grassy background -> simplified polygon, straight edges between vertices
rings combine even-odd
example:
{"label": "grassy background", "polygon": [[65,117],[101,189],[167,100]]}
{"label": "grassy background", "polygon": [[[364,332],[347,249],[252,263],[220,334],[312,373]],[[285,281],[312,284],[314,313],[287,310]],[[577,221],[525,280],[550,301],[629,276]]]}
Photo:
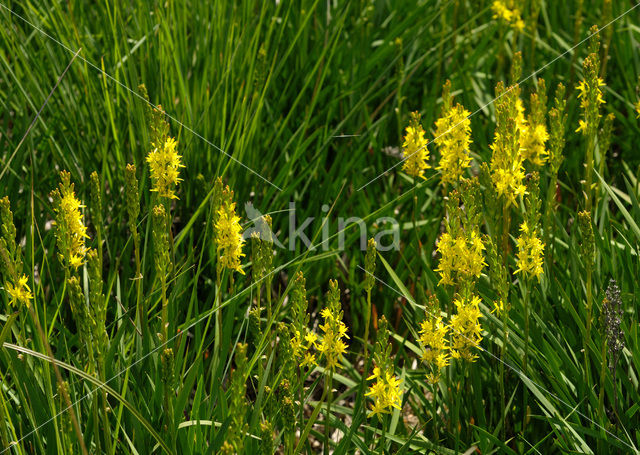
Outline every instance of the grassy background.
{"label": "grassy background", "polygon": [[[365,1],[225,2],[39,2],[0,2],[60,42],[56,43],[0,6],[0,196],[9,196],[31,276],[37,277],[37,308],[58,359],[81,369],[74,324],[65,299],[61,268],[52,254],[55,242],[49,221],[54,217],[47,193],[57,185],[59,169],[69,170],[83,200],[88,200],[88,175],[97,169],[105,190],[105,279],[110,297],[110,377],[132,365],[145,352],[135,346],[128,310],[134,306],[133,263],[122,190],[125,163],[136,162],[145,189],[148,179],[144,163],[148,145],[143,103],[135,94],[138,84],[145,83],[152,101],[165,107],[186,165],[174,210],[178,275],[171,289],[173,329],[192,326],[177,348],[176,373],[182,383],[176,412],[181,422],[208,421],[179,430],[181,453],[205,453],[224,439],[225,415],[226,392],[218,386],[228,374],[231,345],[247,337],[244,314],[254,291],[248,278],[236,284],[247,291],[225,307],[223,345],[213,353],[213,335],[203,322],[193,325],[213,306],[215,274],[207,203],[202,203],[215,176],[221,176],[234,190],[240,206],[250,200],[263,213],[272,212],[279,240],[288,240],[288,203],[295,200],[298,218],[317,217],[309,232],[320,230],[323,204],[335,205],[330,218],[330,234],[337,233],[337,217],[396,216],[402,224],[400,252],[383,254],[390,267],[378,266],[378,276],[396,288],[402,282],[418,303],[437,288],[436,255],[417,255],[411,221],[411,180],[396,169],[358,192],[359,187],[398,162],[385,147],[397,147],[411,111],[420,110],[427,130],[438,117],[442,83],[450,78],[458,101],[471,111],[484,107],[471,118],[476,161],[488,161],[495,120],[492,101],[496,82],[505,79],[513,51],[523,50],[525,77],[569,49],[594,24],[606,24],[601,1],[586,1],[578,18],[576,2],[543,2],[533,49],[531,29],[516,37],[494,19],[487,1],[369,2]],[[569,87],[567,142],[560,180],[555,263],[547,263],[543,282],[534,289],[530,378],[558,397],[551,397],[512,372],[509,384],[516,397],[527,386],[535,398],[532,421],[524,435],[509,427],[510,449],[502,442],[498,387],[498,362],[486,353],[463,373],[466,390],[459,412],[460,431],[443,431],[438,446],[463,451],[476,443],[483,453],[587,451],[602,453],[630,450],[584,417],[591,418],[628,443],[640,445],[638,317],[638,167],[640,159],[633,142],[639,131],[633,105],[637,99],[639,13],[636,9],[603,32],[611,34],[604,110],[615,113],[614,136],[596,219],[599,232],[594,287],[598,306],[609,278],[617,279],[623,291],[626,344],[616,386],[607,383],[607,407],[617,395],[621,421],[616,427],[596,416],[598,385],[583,382],[584,284],[578,237],[573,221],[580,204],[585,144],[575,131],[579,110],[572,84],[580,78],[586,43],[523,83],[525,101],[540,76],[553,88],[560,81]],[[276,265],[283,266],[273,284],[274,298],[284,300],[288,279],[298,267],[305,272],[313,312],[323,300],[328,277],[338,277],[353,345],[349,358],[355,362],[360,351],[363,259],[356,230],[349,230],[344,252],[333,241],[328,251],[277,251]],[[394,346],[398,370],[406,375],[405,415],[414,414],[425,431],[412,434],[412,425],[395,425],[389,450],[431,447],[431,423],[422,367],[413,368],[415,323],[423,314],[382,283],[373,291],[378,313],[387,315],[397,331]],[[108,384],[123,397],[113,402],[119,453],[149,453],[157,442],[126,404],[160,431],[162,397],[155,356],[148,357]],[[4,349],[0,358],[2,385],[13,432],[22,437],[62,409],[47,363]],[[420,237],[430,252],[439,233],[444,212],[437,177],[421,185]],[[334,411],[335,427],[359,418],[361,402],[354,403],[361,373],[352,365],[336,380],[345,406]],[[63,419],[58,418],[28,437],[16,453],[54,453],[62,450]],[[490,312],[493,290],[483,278],[485,349],[498,353],[501,326]],[[143,223],[145,294],[152,319],[159,313],[158,296],[154,291],[152,249]],[[20,149],[16,146],[62,72],[78,48],[84,60],[75,60]],[[350,453],[371,435],[367,422],[361,422],[336,445],[340,453]],[[520,369],[523,317],[513,310],[511,365]],[[79,370],[69,376],[75,399],[92,389]],[[12,326],[14,341],[34,335],[26,316]],[[247,418],[251,434],[258,434],[259,402]],[[594,329],[592,360],[597,364],[603,334]],[[613,18],[632,6],[633,2],[613,2]],[[221,153],[221,149],[269,181],[272,185]],[[152,199],[146,189],[142,200],[144,214]],[[519,398],[510,412],[520,417]],[[36,341],[26,347],[44,353]],[[454,392],[441,385],[443,398]],[[88,438],[98,430],[88,423]],[[103,76],[92,64],[121,83]],[[287,318],[286,304],[278,318]]]}

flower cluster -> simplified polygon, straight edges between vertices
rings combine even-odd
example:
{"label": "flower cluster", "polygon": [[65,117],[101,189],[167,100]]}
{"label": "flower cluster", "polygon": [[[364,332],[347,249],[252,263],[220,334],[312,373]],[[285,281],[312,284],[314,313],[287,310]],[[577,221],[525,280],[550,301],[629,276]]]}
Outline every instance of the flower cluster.
{"label": "flower cluster", "polygon": [[545,142],[550,138],[545,124],[531,124],[525,131],[521,138],[521,151],[523,159],[527,159],[537,166],[541,166],[546,162],[548,153],[545,147]]}
{"label": "flower cluster", "polygon": [[5,283],[5,289],[9,295],[10,298],[9,303],[15,307],[19,307],[23,305],[28,308],[33,297],[30,287],[28,285],[28,278],[26,275],[22,275],[17,281],[16,283]]}
{"label": "flower cluster", "polygon": [[181,163],[181,157],[176,150],[177,142],[172,137],[167,137],[163,144],[157,146],[147,156],[146,160],[149,164],[151,177],[153,184],[152,191],[157,192],[160,197],[165,197],[171,199],[177,199],[175,192],[175,187],[181,180],[179,177],[179,171],[180,167],[184,167]]}
{"label": "flower cluster", "polygon": [[347,350],[347,344],[342,340],[349,338],[347,334],[347,328],[342,319],[343,313],[340,307],[340,293],[336,280],[330,280],[330,289],[328,295],[328,306],[321,311],[321,315],[325,322],[319,326],[323,333],[320,341],[317,347],[318,351],[325,361],[325,368],[328,370],[335,370],[339,362]]}
{"label": "flower cluster", "polygon": [[521,102],[518,97],[518,90],[517,86],[506,92],[500,82],[497,90],[500,94],[504,93],[503,97],[496,103],[497,119],[497,127],[493,143],[490,147],[492,151],[492,156],[490,164],[491,176],[497,195],[506,199],[509,203],[514,205],[517,197],[524,195],[526,188],[523,182],[525,175],[523,164],[523,158],[520,152],[521,145],[519,139],[526,126]]}
{"label": "flower cluster", "polygon": [[469,146],[471,142],[470,112],[459,104],[452,108],[442,117],[436,121],[436,132],[434,141],[440,150],[441,156],[439,165],[436,169],[442,171],[442,183],[455,184],[463,174],[464,170],[470,167],[471,158],[469,155],[470,151]]}
{"label": "flower cluster", "polygon": [[518,249],[517,258],[517,266],[516,273],[523,273],[525,276],[538,278],[543,272],[543,258],[544,244],[539,237],[538,233],[539,229],[540,212],[541,202],[539,196],[539,172],[533,172],[530,177],[528,183],[528,193],[525,202],[526,213],[524,222],[520,225],[520,235],[516,241]]}
{"label": "flower cluster", "polygon": [[401,409],[402,396],[401,385],[402,381],[395,376],[393,364],[391,357],[391,346],[389,342],[388,323],[384,315],[379,321],[377,337],[374,355],[374,365],[373,374],[366,379],[375,381],[364,396],[372,397],[373,401],[369,417],[380,416],[386,413],[390,413],[393,408]]}
{"label": "flower cluster", "polygon": [[216,242],[219,260],[219,267],[227,268],[238,272],[244,274],[240,261],[243,256],[242,249],[244,242],[242,235],[242,229],[239,222],[240,218],[236,215],[235,208],[235,202],[224,202],[217,211],[217,221],[215,225],[216,237]]}
{"label": "flower cluster", "polygon": [[525,27],[525,24],[521,16],[520,8],[515,7],[513,0],[511,1],[511,5],[507,5],[504,1],[496,0],[492,3],[493,18],[502,20],[518,31],[523,31]]}
{"label": "flower cluster", "polygon": [[478,348],[483,335],[481,335],[482,329],[479,320],[482,316],[478,305],[482,302],[478,296],[473,296],[469,298],[458,297],[454,302],[457,312],[451,316],[450,323],[452,335],[450,350],[452,358],[462,358],[469,361],[474,361],[477,357],[471,349]]}
{"label": "flower cluster", "polygon": [[83,264],[87,250],[85,246],[85,239],[88,238],[86,225],[84,225],[82,213],[80,209],[84,207],[77,198],[74,192],[74,185],[70,180],[70,174],[66,171],[60,172],[61,182],[58,189],[54,190],[51,194],[56,215],[55,225],[56,227],[56,236],[60,253],[61,262],[67,267],[73,267],[75,270]]}
{"label": "flower cluster", "polygon": [[439,284],[448,285],[453,285],[462,280],[466,280],[473,277],[478,278],[481,274],[483,268],[486,264],[484,260],[483,252],[485,248],[479,235],[474,229],[468,235],[461,230],[457,235],[453,235],[449,232],[443,233],[437,245],[437,250],[441,257],[437,270],[441,277]]}
{"label": "flower cluster", "polygon": [[387,370],[382,372],[379,367],[375,367],[372,375],[366,379],[376,381],[370,386],[369,390],[365,395],[373,398],[374,402],[371,407],[371,412],[370,417],[390,412],[391,408],[401,409],[402,394],[401,389],[401,381],[394,375],[392,371]]}
{"label": "flower cluster", "polygon": [[412,176],[424,178],[424,171],[431,167],[427,162],[429,158],[429,151],[427,147],[428,141],[424,136],[425,132],[423,128],[420,124],[420,117],[417,112],[412,114],[412,118],[411,125],[406,128],[406,134],[404,138],[403,149],[404,160],[403,171]]}
{"label": "flower cluster", "polygon": [[306,328],[304,337],[299,330],[295,330],[293,338],[291,340],[291,345],[295,358],[300,361],[300,367],[313,367],[317,365],[317,360],[315,354],[311,351],[318,348],[317,342],[318,338],[315,332],[314,332]]}
{"label": "flower cluster", "polygon": [[603,79],[598,77],[599,71],[599,60],[596,53],[592,53],[583,62],[585,78],[578,86],[580,103],[582,110],[582,119],[579,120],[579,126],[576,131],[588,135],[592,135],[596,133],[601,115],[599,111],[602,104],[605,103],[601,87],[605,85]]}
{"label": "flower cluster", "polygon": [[10,202],[8,197],[5,197],[0,200],[0,275],[4,276],[5,280],[4,285],[5,290],[9,296],[9,303],[16,307],[23,305],[28,308],[33,297],[30,287],[28,285],[28,277],[22,273],[23,264],[20,246],[16,242],[16,229],[13,220],[13,214],[10,208]]}
{"label": "flower cluster", "polygon": [[437,383],[440,377],[440,371],[448,365],[450,357],[448,351],[447,336],[449,332],[449,326],[444,323],[442,317],[432,315],[431,312],[427,311],[426,319],[421,323],[419,334],[419,342],[423,351],[421,359],[434,367],[435,372],[431,372],[427,376],[428,381],[432,384]]}
{"label": "flower cluster", "polygon": [[517,240],[518,253],[517,254],[517,266],[516,273],[521,273],[538,278],[543,272],[543,259],[544,243],[539,239],[534,231],[528,226],[527,222],[523,222],[520,227],[520,235]]}

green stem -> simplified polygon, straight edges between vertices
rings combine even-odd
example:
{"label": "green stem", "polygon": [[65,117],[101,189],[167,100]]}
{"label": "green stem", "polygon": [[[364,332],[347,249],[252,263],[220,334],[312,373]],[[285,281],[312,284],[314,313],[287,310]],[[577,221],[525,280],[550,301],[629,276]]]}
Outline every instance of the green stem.
{"label": "green stem", "polygon": [[371,309],[371,291],[367,289],[367,301],[365,317],[365,327],[364,340],[363,338],[364,344],[364,361],[363,363],[365,368],[363,378],[366,376],[367,372],[368,350],[369,333],[370,329]]}
{"label": "green stem", "polygon": [[553,263],[553,246],[551,239],[555,239],[553,217],[555,211],[554,202],[556,191],[557,179],[557,175],[552,175],[548,186],[547,195],[546,208],[544,222],[544,233],[546,249],[547,263],[550,268]]}
{"label": "green stem", "polygon": [[[273,324],[272,317],[272,299],[271,294],[272,276],[273,275],[269,274],[266,280],[265,289],[267,300],[267,320],[266,329],[270,332]],[[267,359],[271,357],[273,348],[273,343],[270,340],[267,347]],[[271,340],[271,336],[267,339]]]}
{"label": "green stem", "polygon": [[418,209],[418,204],[417,183],[416,178],[414,175],[413,196],[413,203],[414,201],[413,208],[412,217],[414,232],[418,248],[420,261],[422,258],[422,245],[421,245],[419,232],[417,226],[417,222],[416,218]]}
{"label": "green stem", "polygon": [[[524,278],[524,294],[523,298],[524,308],[525,328],[524,337],[524,347],[523,370],[524,376],[528,376],[528,363],[529,341],[529,301],[530,281],[526,278]],[[525,432],[528,414],[528,387],[523,387],[523,416],[522,431]]]}
{"label": "green stem", "polygon": [[147,324],[146,321],[146,312],[143,306],[142,285],[141,263],[140,254],[140,239],[137,230],[133,232],[134,250],[136,273],[135,279],[136,283],[136,303],[137,319],[139,326],[141,336],[143,336],[145,332]]}
{"label": "green stem", "polygon": [[508,258],[509,240],[510,218],[509,202],[505,199],[503,207],[503,224],[502,241],[503,257],[505,269],[508,274]]}
{"label": "green stem", "polygon": [[437,403],[436,399],[437,395],[437,383],[434,383],[432,389],[432,411],[433,425],[434,443],[437,443],[439,439],[438,431],[438,427],[437,422],[438,424],[437,409]]}
{"label": "green stem", "polygon": [[379,447],[379,454],[382,455],[384,454],[384,449],[386,437],[386,419],[387,421],[386,415],[384,419],[385,420],[381,420],[382,424],[381,435]]}
{"label": "green stem", "polygon": [[591,374],[590,370],[589,353],[589,347],[592,322],[592,266],[591,259],[588,257],[586,267],[587,280],[586,285],[586,299],[587,311],[586,332],[584,342],[584,363],[586,379],[586,383],[587,385],[591,384],[590,379]]}
{"label": "green stem", "polygon": [[328,396],[326,406],[326,414],[324,427],[325,431],[325,442],[324,451],[325,455],[329,455],[329,439],[330,427],[329,422],[330,412],[333,396],[332,386],[333,376],[333,370],[330,370],[328,381],[326,385],[327,389],[326,393]]}
{"label": "green stem", "polygon": [[604,411],[604,399],[607,363],[606,360],[607,339],[603,335],[602,339],[601,354],[600,386],[598,405],[598,413],[602,422],[606,422],[606,417]]}
{"label": "green stem", "polygon": [[5,425],[6,418],[5,413],[5,402],[4,395],[0,389],[0,441],[3,447],[9,447],[9,439],[7,431]]}
{"label": "green stem", "polygon": [[502,345],[500,351],[501,362],[500,363],[500,383],[501,409],[503,414],[502,435],[504,440],[506,440],[507,414],[508,415],[506,408],[506,389],[505,366],[507,355],[508,322],[508,309],[503,307],[501,316],[503,332],[502,336]]}

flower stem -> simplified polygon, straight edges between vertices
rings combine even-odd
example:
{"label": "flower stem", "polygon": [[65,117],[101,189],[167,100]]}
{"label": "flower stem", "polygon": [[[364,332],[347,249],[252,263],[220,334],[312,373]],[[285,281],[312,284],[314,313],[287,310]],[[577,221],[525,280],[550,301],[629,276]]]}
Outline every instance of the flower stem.
{"label": "flower stem", "polygon": [[327,395],[326,412],[325,422],[324,426],[325,432],[325,444],[324,451],[325,455],[329,455],[329,437],[330,429],[329,420],[330,412],[333,396],[332,386],[333,376],[333,370],[330,370],[328,382],[326,383],[327,389],[324,394]]}
{"label": "flower stem", "polygon": [[[528,376],[528,363],[529,341],[529,302],[530,280],[524,277],[524,293],[523,297],[525,325],[524,340],[524,347],[523,370],[524,375]],[[526,428],[528,413],[528,387],[523,387],[523,415],[522,432],[524,432]]]}
{"label": "flower stem", "polygon": [[589,344],[591,336],[592,316],[592,262],[588,258],[586,266],[587,281],[586,284],[586,299],[587,311],[586,332],[584,342],[584,364],[586,380],[586,384],[590,385],[591,383],[590,379],[591,375],[589,357]]}
{"label": "flower stem", "polygon": [[367,366],[368,358],[368,346],[370,325],[371,313],[371,294],[370,290],[367,290],[367,297],[365,317],[365,325],[364,340],[363,338],[364,344],[364,371],[363,380],[366,375],[368,370],[368,364]]}

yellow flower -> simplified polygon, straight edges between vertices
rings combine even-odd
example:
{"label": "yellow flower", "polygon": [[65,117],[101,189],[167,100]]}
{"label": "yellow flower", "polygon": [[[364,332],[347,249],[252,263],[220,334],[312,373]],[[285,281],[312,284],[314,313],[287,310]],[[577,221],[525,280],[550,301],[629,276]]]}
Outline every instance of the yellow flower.
{"label": "yellow flower", "polygon": [[291,344],[294,355],[296,359],[301,360],[300,367],[308,366],[313,368],[317,363],[315,355],[310,351],[318,346],[316,344],[318,338],[314,331],[309,330],[303,338],[299,331],[295,330],[294,336],[291,340]]}
{"label": "yellow flower", "polygon": [[444,324],[441,317],[434,317],[427,313],[427,316],[421,324],[419,334],[419,343],[423,351],[421,359],[434,367],[435,372],[431,372],[427,376],[428,381],[432,384],[437,383],[440,377],[440,371],[449,364],[449,359],[448,348],[446,338],[449,330],[448,326]]}
{"label": "yellow flower", "polygon": [[520,136],[520,152],[523,159],[527,159],[537,166],[542,166],[546,161],[548,156],[548,152],[545,148],[545,143],[549,138],[545,124],[538,124],[536,125],[532,125]]}
{"label": "yellow flower", "polygon": [[184,167],[181,163],[181,157],[176,150],[177,143],[174,138],[168,137],[164,143],[149,153],[145,161],[149,162],[151,178],[153,183],[153,187],[151,191],[157,192],[159,196],[171,199],[177,199],[175,192],[175,187],[181,180],[179,177],[179,171],[180,167]]}
{"label": "yellow flower", "polygon": [[499,316],[504,310],[504,302],[501,300],[498,300],[494,301],[494,308],[491,313],[496,312]]}
{"label": "yellow flower", "polygon": [[470,298],[458,298],[454,302],[457,312],[450,318],[450,323],[452,331],[451,354],[452,358],[462,358],[469,361],[473,361],[478,357],[472,352],[472,348],[478,348],[483,335],[481,335],[482,329],[479,320],[482,316],[478,305],[482,302],[478,296],[474,296]]}
{"label": "yellow flower", "polygon": [[515,273],[523,273],[535,277],[539,277],[543,272],[543,259],[544,243],[536,236],[535,232],[532,232],[525,221],[520,228],[521,233],[517,241],[518,250],[517,257],[517,269]]}
{"label": "yellow flower", "polygon": [[437,250],[441,257],[436,271],[440,273],[441,279],[439,284],[448,285],[454,285],[458,281],[468,279],[472,277],[479,278],[483,268],[486,264],[484,260],[483,252],[485,248],[478,234],[473,230],[469,237],[461,233],[454,237],[448,232],[443,233],[438,243]]}
{"label": "yellow flower", "polygon": [[74,192],[74,185],[70,180],[70,174],[65,171],[60,172],[61,182],[58,188],[51,193],[54,200],[54,210],[56,214],[56,219],[54,223],[56,226],[56,236],[63,263],[68,267],[72,267],[76,269],[84,264],[84,260],[87,250],[85,246],[85,239],[88,238],[87,229],[83,222],[83,216],[81,210],[84,207],[77,198]]}
{"label": "yellow flower", "polygon": [[401,381],[390,371],[381,372],[380,368],[376,366],[371,376],[366,380],[376,380],[369,388],[369,390],[365,395],[373,398],[374,402],[371,407],[370,417],[387,413],[390,413],[392,408],[401,409],[402,398]]}
{"label": "yellow flower", "polygon": [[521,17],[521,14],[519,9],[512,6],[511,7],[507,6],[504,1],[499,0],[495,0],[492,5],[493,14],[493,18],[502,20],[509,24],[513,28],[519,31],[524,30],[525,24]]}
{"label": "yellow flower", "polygon": [[[583,119],[579,120],[579,126],[575,132],[581,132],[586,135],[590,127],[597,128],[597,123],[601,115],[599,111],[600,106],[605,103],[601,87],[605,85],[604,80],[598,77],[589,78],[588,75],[586,80],[580,82],[577,88],[579,92],[578,97],[581,101],[580,105],[583,112]],[[585,64],[589,63],[585,60]]]}
{"label": "yellow flower", "polygon": [[219,208],[217,221],[215,225],[216,237],[216,242],[218,254],[218,266],[234,270],[244,275],[240,262],[241,258],[245,256],[242,252],[242,248],[244,243],[241,232],[240,219],[235,212],[235,202],[231,203],[225,201]]}
{"label": "yellow flower", "polygon": [[301,367],[314,367],[317,365],[317,361],[315,355],[315,354],[309,352],[305,352],[304,358],[300,364]]}
{"label": "yellow flower", "polygon": [[[502,132],[496,131],[493,144],[491,144],[492,156],[490,166],[492,179],[497,195],[505,198],[509,204],[515,205],[516,198],[525,194],[527,188],[523,183],[525,175],[523,163],[524,157],[522,151],[524,138],[529,135],[529,127],[524,114],[524,106],[522,101],[519,97],[514,100],[515,112],[515,129],[505,134],[506,125],[502,125]],[[514,138],[517,133],[519,139],[519,143],[514,144]],[[516,96],[512,89],[510,95]]]}
{"label": "yellow flower", "polygon": [[349,339],[346,326],[342,320],[342,312],[339,307],[339,291],[337,287],[337,282],[331,280],[330,284],[329,301],[328,306],[321,311],[321,315],[325,322],[319,326],[323,334],[317,346],[318,352],[324,357],[327,370],[335,370],[339,362],[347,350],[347,346],[343,339]]}
{"label": "yellow flower", "polygon": [[430,167],[427,163],[429,156],[429,151],[427,147],[428,141],[424,136],[425,132],[420,124],[406,127],[406,133],[403,145],[403,152],[405,160],[402,169],[409,175],[424,178],[424,171]]}
{"label": "yellow flower", "polygon": [[462,105],[457,105],[436,122],[436,132],[434,141],[440,150],[441,156],[439,165],[436,169],[441,171],[442,175],[442,183],[455,184],[461,176],[466,168],[470,167],[471,158],[469,155],[470,151],[469,146],[471,142],[470,112],[464,109]]}
{"label": "yellow flower", "polygon": [[435,361],[439,357],[442,352],[446,352],[447,348],[446,338],[449,328],[443,322],[441,317],[427,317],[421,324],[419,342],[423,350],[422,359],[423,360],[430,363]]}
{"label": "yellow flower", "polygon": [[635,105],[635,109],[637,114],[636,119],[640,118],[640,100],[638,100]]}
{"label": "yellow flower", "polygon": [[25,275],[21,276],[16,284],[8,283],[5,284],[5,289],[9,295],[10,298],[9,303],[13,306],[18,307],[22,304],[28,308],[33,297],[30,287],[28,285],[28,277]]}

